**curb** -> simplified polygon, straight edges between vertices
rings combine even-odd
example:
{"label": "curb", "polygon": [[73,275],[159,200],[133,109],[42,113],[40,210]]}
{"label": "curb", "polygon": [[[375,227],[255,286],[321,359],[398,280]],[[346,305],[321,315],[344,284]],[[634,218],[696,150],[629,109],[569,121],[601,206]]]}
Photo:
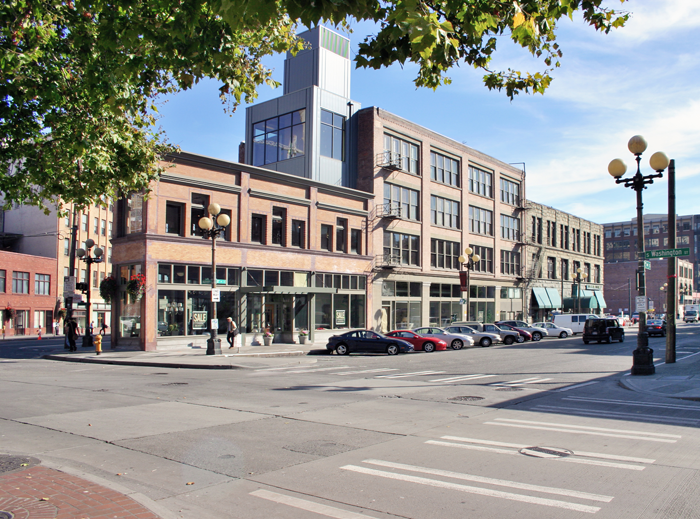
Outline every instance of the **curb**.
{"label": "curb", "polygon": [[243,369],[243,366],[215,364],[217,365],[200,365],[181,363],[154,362],[148,361],[141,362],[126,360],[120,360],[98,359],[74,357],[64,357],[57,355],[46,355],[41,358],[48,360],[53,360],[67,362],[104,364],[113,365],[144,366],[149,367],[172,368],[207,369]]}

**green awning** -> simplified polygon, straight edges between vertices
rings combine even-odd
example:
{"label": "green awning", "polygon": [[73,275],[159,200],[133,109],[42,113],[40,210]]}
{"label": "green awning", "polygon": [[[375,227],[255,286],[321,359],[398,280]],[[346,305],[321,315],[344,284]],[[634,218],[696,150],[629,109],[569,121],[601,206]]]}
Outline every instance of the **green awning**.
{"label": "green awning", "polygon": [[535,298],[540,309],[547,309],[554,308],[547,294],[545,288],[541,287],[533,287],[532,291]]}
{"label": "green awning", "polygon": [[556,288],[545,288],[547,294],[552,305],[552,308],[562,308],[562,300],[558,291]]}
{"label": "green awning", "polygon": [[603,309],[607,307],[602,291],[593,291],[597,300],[599,307],[599,308]]}

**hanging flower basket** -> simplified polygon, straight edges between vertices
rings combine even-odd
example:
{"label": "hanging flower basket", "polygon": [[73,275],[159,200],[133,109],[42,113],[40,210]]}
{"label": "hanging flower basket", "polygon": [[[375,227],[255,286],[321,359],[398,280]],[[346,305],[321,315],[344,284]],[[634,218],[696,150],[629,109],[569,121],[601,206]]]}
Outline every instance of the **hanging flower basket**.
{"label": "hanging flower basket", "polygon": [[61,320],[66,318],[67,314],[67,310],[64,308],[60,308],[56,313],[56,319],[60,321]]}
{"label": "hanging flower basket", "polygon": [[16,313],[9,303],[8,303],[4,309],[3,316],[3,321],[7,322],[16,317]]}
{"label": "hanging flower basket", "polygon": [[126,283],[126,290],[130,297],[132,303],[138,302],[141,298],[145,292],[145,288],[146,280],[145,275],[141,274],[136,274],[131,276],[130,280]]}
{"label": "hanging flower basket", "polygon": [[113,298],[117,292],[118,288],[117,279],[113,276],[108,276],[101,282],[99,288],[100,296],[104,299],[106,303],[110,303]]}

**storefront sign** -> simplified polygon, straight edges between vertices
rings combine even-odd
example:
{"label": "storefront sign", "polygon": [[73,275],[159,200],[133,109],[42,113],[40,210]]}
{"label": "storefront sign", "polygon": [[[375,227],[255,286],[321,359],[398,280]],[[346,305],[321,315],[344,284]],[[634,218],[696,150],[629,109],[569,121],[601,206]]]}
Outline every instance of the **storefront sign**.
{"label": "storefront sign", "polygon": [[208,311],[192,311],[192,329],[201,330],[206,329]]}
{"label": "storefront sign", "polygon": [[346,325],[346,310],[336,310],[335,313],[335,319],[336,325],[342,326]]}
{"label": "storefront sign", "polygon": [[214,302],[220,302],[220,289],[216,289],[212,288],[211,293],[211,301]]}

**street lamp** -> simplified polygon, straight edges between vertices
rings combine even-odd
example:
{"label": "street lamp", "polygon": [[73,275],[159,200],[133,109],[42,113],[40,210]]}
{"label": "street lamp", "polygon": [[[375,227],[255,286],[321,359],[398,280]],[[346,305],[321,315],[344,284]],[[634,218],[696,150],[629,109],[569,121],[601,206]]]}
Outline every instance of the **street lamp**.
{"label": "street lamp", "polygon": [[588,275],[580,267],[576,269],[576,275],[574,278],[574,284],[577,285],[577,313],[580,314],[581,312],[581,284],[587,279]]}
{"label": "street lamp", "polygon": [[207,355],[221,355],[221,340],[217,338],[218,323],[216,309],[216,303],[213,296],[213,291],[216,287],[216,238],[225,231],[231,220],[229,216],[225,214],[221,214],[221,207],[215,203],[211,203],[207,209],[212,218],[205,216],[199,219],[198,225],[206,238],[211,238],[212,242],[212,273],[211,277],[212,287],[212,293],[210,327],[210,337],[207,342]]}
{"label": "street lamp", "polygon": [[85,243],[86,249],[81,248],[77,250],[77,255],[80,260],[85,262],[87,266],[86,277],[86,281],[82,287],[86,292],[87,297],[86,306],[86,320],[85,331],[83,341],[83,347],[92,347],[92,337],[90,333],[91,311],[91,291],[90,287],[91,279],[91,265],[94,263],[101,263],[103,260],[102,256],[104,252],[102,248],[96,247],[92,250],[95,244],[94,240],[88,238]]}
{"label": "street lamp", "polygon": [[457,258],[460,264],[465,267],[466,271],[467,305],[466,320],[470,321],[470,272],[480,260],[480,256],[474,253],[472,248],[468,246],[464,250],[466,255],[461,255]]}
{"label": "street lamp", "polygon": [[[634,154],[637,165],[637,170],[634,176],[627,178],[622,178],[628,168],[622,159],[613,159],[608,166],[608,172],[614,177],[617,184],[623,184],[636,192],[637,210],[637,241],[638,265],[637,269],[638,283],[638,296],[646,298],[645,271],[644,265],[645,257],[644,227],[643,214],[642,192],[646,184],[652,184],[654,178],[663,178],[663,171],[669,166],[669,158],[662,152],[655,152],[650,159],[650,165],[656,174],[643,176],[640,171],[641,156],[648,146],[643,136],[638,135],[631,138],[628,143],[628,149]],[[637,339],[637,347],[633,353],[633,365],[631,371],[631,375],[644,375],[656,373],[653,361],[653,351],[648,346],[648,335],[646,329],[646,309],[642,308],[639,312],[639,329]]]}

